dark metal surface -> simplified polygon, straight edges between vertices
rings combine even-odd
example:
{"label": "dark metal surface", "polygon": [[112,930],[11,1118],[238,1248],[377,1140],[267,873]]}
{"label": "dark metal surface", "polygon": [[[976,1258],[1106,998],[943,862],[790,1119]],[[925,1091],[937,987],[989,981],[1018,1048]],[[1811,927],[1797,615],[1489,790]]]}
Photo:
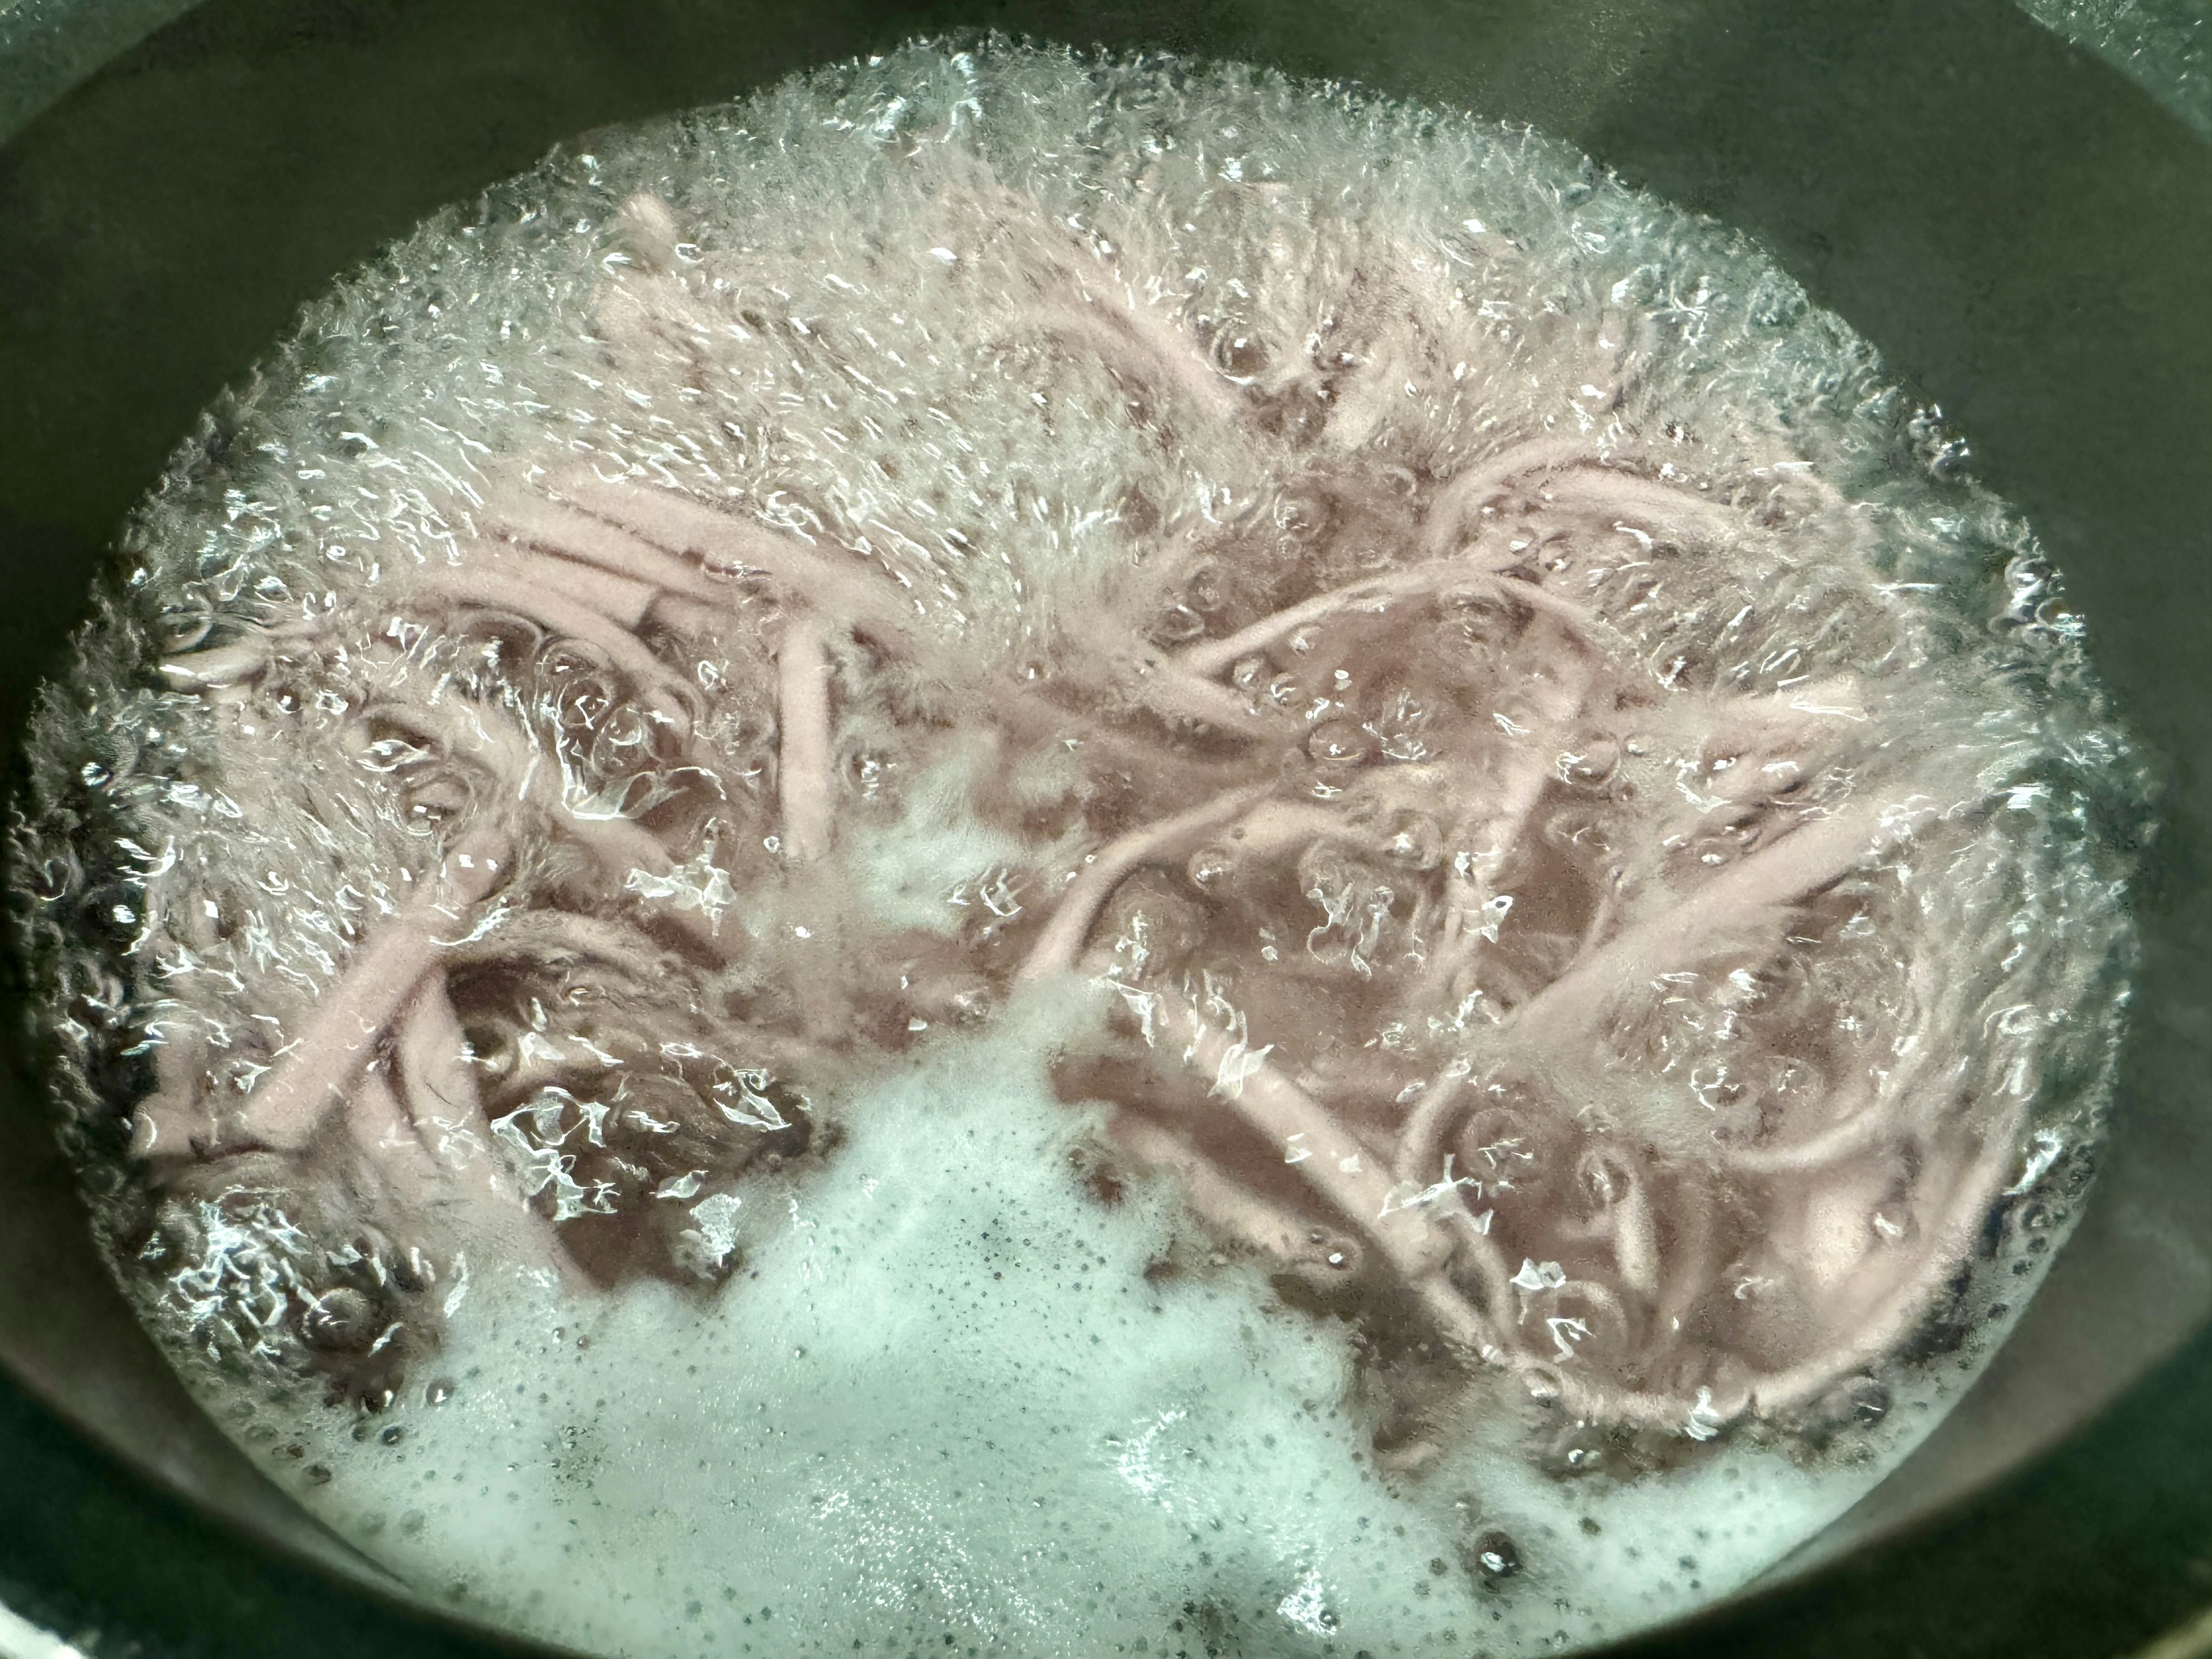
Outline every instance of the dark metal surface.
{"label": "dark metal surface", "polygon": [[[285,327],[298,302],[416,219],[591,126],[709,99],[922,30],[976,26],[1262,59],[1531,121],[1578,142],[1631,179],[1752,231],[1960,422],[1989,482],[2028,509],[2094,623],[2093,644],[2112,684],[2170,769],[2169,823],[2143,902],[2148,955],[2116,1134],[2087,1221],[1999,1362],[1948,1425],[1820,1548],[1858,1553],[1755,1606],[1705,1620],[1665,1651],[2092,1655],[2124,1651],[2212,1594],[2212,1346],[2201,1340],[2113,1402],[2086,1435],[1933,1529],[1906,1524],[2069,1431],[2198,1326],[2212,1305],[2212,666],[2198,642],[2212,583],[2212,150],[2127,82],[1995,0],[1296,0],[1296,4],[707,3],[702,0],[211,0],[64,100],[0,155],[0,732],[14,734],[115,525],[199,408]],[[345,1558],[196,1413],[103,1277],[21,1085],[0,1103],[0,1353],[16,1379],[0,1388],[0,1594],[51,1618],[143,1632],[149,1654],[458,1653],[451,1638],[329,1576]]]}

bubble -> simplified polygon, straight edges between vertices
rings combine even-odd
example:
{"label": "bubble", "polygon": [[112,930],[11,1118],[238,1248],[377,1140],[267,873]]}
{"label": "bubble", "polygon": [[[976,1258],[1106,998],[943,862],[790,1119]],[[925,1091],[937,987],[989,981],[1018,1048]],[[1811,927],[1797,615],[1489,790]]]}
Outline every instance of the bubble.
{"label": "bubble", "polygon": [[1314,727],[1306,738],[1305,747],[1308,756],[1320,766],[1350,769],[1372,757],[1377,747],[1374,737],[1355,720],[1340,719],[1323,721]]}
{"label": "bubble", "polygon": [[300,1321],[302,1339],[312,1346],[328,1351],[345,1351],[366,1346],[376,1334],[380,1314],[374,1304],[363,1292],[343,1287],[325,1292],[308,1304]]}
{"label": "bubble", "polygon": [[1506,1533],[1493,1529],[1480,1534],[1468,1547],[1469,1565],[1488,1581],[1498,1582],[1516,1576],[1523,1568],[1520,1548]]}

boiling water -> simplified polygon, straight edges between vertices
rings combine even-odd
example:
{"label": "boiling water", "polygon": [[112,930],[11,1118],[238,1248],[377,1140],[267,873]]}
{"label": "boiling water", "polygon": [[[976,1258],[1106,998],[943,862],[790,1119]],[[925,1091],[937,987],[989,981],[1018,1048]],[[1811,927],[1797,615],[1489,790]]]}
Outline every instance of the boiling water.
{"label": "boiling water", "polygon": [[1627,191],[1534,135],[1267,75],[998,48],[917,48],[598,142],[432,223],[311,309],[295,339],[216,412],[130,528],[74,677],[41,711],[15,880],[75,1147],[119,1273],[212,1413],[334,1527],[426,1594],[532,1632],[607,1652],[1527,1652],[1642,1626],[1733,1589],[1842,1511],[1931,1426],[2017,1315],[2088,1180],[2125,984],[2124,884],[2144,794],[2033,537],[1962,472],[1966,451],[1753,247]]}

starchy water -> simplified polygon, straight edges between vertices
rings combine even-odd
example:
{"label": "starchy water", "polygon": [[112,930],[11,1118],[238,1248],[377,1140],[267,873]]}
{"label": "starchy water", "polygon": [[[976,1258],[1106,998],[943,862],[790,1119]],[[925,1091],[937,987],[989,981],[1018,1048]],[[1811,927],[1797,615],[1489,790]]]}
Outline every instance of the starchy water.
{"label": "starchy water", "polygon": [[14,884],[68,1129],[118,1273],[208,1408],[319,1517],[433,1600],[603,1653],[1521,1654],[1632,1630],[1730,1592],[1839,1514],[1934,1425],[2018,1315],[2089,1182],[2127,985],[2126,877],[2147,817],[2141,767],[2102,703],[2075,616],[2026,526],[1971,479],[1966,448],[1753,245],[1629,189],[1537,133],[1261,71],[988,45],[916,46],[714,108],[607,133],[433,221],[310,307],[296,335],[210,416],[126,531],[74,672],[39,714]]}

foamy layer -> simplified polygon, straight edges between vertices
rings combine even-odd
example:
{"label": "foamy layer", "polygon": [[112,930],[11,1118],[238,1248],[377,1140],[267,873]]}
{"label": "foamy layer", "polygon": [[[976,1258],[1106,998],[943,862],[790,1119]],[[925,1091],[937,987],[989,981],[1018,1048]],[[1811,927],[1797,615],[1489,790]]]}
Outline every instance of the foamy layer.
{"label": "foamy layer", "polygon": [[[580,1304],[510,1276],[478,1278],[453,1321],[438,1374],[355,1432],[344,1417],[279,1406],[223,1411],[317,1514],[433,1599],[591,1650],[651,1656],[941,1649],[1028,1654],[1533,1651],[1636,1627],[1729,1591],[1830,1520],[1877,1478],[1934,1415],[1910,1410],[1816,1469],[1746,1444],[1661,1480],[1559,1481],[1530,1470],[1522,1443],[1532,1409],[1504,1386],[1482,1390],[1475,1440],[1416,1484],[1379,1478],[1352,1383],[1347,1332],[1276,1303],[1258,1268],[1224,1261],[1149,1280],[1176,1226],[1172,1185],[1154,1182],[1111,1210],[1087,1198],[1079,1173],[1095,1127],[1054,1101],[1044,1073],[1067,1011],[1041,1006],[988,1036],[949,1042],[852,1103],[853,1140],[805,1192],[749,1206],[738,1224],[745,1268],[708,1302],[653,1288]],[[1520,1571],[1495,1579],[1478,1562],[1489,1534],[1510,1539]]]}

